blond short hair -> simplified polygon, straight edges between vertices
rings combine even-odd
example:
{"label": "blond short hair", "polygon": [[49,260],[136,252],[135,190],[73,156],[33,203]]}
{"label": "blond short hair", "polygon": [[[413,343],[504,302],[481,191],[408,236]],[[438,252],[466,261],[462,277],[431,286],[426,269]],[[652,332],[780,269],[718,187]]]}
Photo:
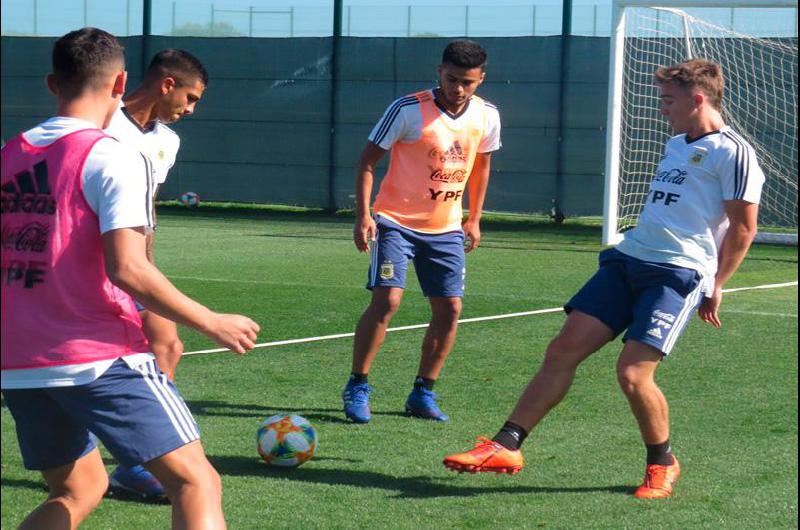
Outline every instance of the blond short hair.
{"label": "blond short hair", "polygon": [[703,59],[694,59],[666,67],[659,68],[654,75],[657,84],[671,83],[688,90],[696,89],[703,93],[709,100],[710,104],[717,110],[721,110],[724,88],[724,80],[721,66],[714,62]]}

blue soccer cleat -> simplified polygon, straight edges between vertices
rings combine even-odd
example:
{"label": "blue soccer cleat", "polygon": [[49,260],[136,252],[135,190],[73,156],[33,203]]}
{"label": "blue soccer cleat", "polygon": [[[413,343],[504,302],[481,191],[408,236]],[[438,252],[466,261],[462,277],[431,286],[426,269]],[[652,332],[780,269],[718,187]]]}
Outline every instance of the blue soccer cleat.
{"label": "blue soccer cleat", "polygon": [[166,499],[166,494],[163,487],[156,477],[140,465],[127,468],[120,465],[115,470],[110,477],[109,482],[109,488],[112,493],[127,495],[138,496],[145,500],[160,501]]}
{"label": "blue soccer cleat", "polygon": [[369,407],[369,395],[373,388],[368,383],[355,384],[351,379],[347,384],[342,393],[343,407],[346,417],[356,423],[368,423],[371,418],[371,413]]}
{"label": "blue soccer cleat", "polygon": [[436,402],[437,397],[436,392],[423,388],[414,388],[409,395],[406,402],[405,407],[407,413],[414,417],[439,421],[446,421],[450,418],[440,410]]}

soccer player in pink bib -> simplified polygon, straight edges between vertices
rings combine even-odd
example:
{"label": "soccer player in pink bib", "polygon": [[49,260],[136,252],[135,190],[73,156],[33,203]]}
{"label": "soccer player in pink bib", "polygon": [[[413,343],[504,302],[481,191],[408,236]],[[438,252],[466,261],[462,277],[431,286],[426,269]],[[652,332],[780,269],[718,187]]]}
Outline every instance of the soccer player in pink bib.
{"label": "soccer player in pink bib", "polygon": [[25,468],[40,471],[49,487],[49,497],[21,523],[21,528],[76,528],[101,501],[109,481],[91,431],[124,466],[145,465],[163,485],[172,504],[173,526],[181,528],[224,528],[220,478],[205,456],[196,424],[175,386],[156,364],[142,330],[140,318],[132,297],[163,317],[197,329],[221,345],[241,354],[252,348],[260,327],[248,317],[216,313],[183,295],[146,258],[146,232],[152,224],[151,192],[153,176],[142,154],[103,133],[119,103],[127,80],[122,46],[111,34],[95,28],[82,28],[57,39],[53,49],[53,70],[46,83],[57,99],[57,115],[10,140],[2,150],[1,188],[2,192],[2,393],[14,421]]}
{"label": "soccer player in pink bib", "polygon": [[[491,153],[500,148],[500,120],[497,108],[474,94],[485,78],[486,52],[478,43],[465,40],[453,41],[445,48],[439,70],[439,86],[400,98],[391,104],[373,130],[359,160],[356,179],[356,223],[354,229],[354,242],[359,251],[371,253],[367,286],[372,292],[371,302],[358,323],[355,334],[352,372],[343,393],[345,416],[356,423],[370,422],[368,371],[384,340],[387,328],[403,297],[409,264],[413,262],[420,285],[431,306],[432,318],[423,341],[420,366],[404,408],[412,416],[441,421],[449,419],[439,408],[433,387],[455,340],[466,276],[465,253],[478,247],[481,237],[479,224],[489,178]],[[376,164],[389,150],[391,154],[390,163],[370,214],[370,203]],[[469,215],[465,222],[462,218],[462,200],[466,191],[469,195]]]}

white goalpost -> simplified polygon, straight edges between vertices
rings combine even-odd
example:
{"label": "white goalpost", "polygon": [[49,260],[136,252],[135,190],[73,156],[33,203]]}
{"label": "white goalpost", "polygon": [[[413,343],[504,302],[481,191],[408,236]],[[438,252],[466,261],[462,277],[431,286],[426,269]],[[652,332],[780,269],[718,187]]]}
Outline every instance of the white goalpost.
{"label": "white goalpost", "polygon": [[658,110],[658,95],[652,79],[655,69],[692,58],[705,58],[721,64],[726,84],[723,111],[723,119],[754,147],[767,179],[763,189],[759,218],[759,226],[778,230],[760,230],[757,240],[797,245],[798,154],[797,135],[797,25],[792,26],[791,34],[776,34],[767,28],[755,35],[710,21],[715,17],[703,16],[728,7],[733,20],[733,8],[760,8],[739,10],[749,17],[758,17],[759,9],[772,8],[785,10],[785,21],[796,21],[798,2],[794,0],[615,0],[613,4],[605,182],[603,244],[617,244],[622,238],[622,233],[636,223],[667,139],[673,134]]}

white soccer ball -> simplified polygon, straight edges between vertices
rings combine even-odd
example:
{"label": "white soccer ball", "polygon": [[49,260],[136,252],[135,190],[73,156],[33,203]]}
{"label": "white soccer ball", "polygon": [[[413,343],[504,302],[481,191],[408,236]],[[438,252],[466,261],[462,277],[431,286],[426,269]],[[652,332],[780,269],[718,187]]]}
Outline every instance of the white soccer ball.
{"label": "white soccer ball", "polygon": [[184,193],[180,196],[179,201],[182,205],[189,207],[196,207],[199,205],[200,201],[199,195],[197,193],[189,191]]}
{"label": "white soccer ball", "polygon": [[282,467],[297,467],[313,457],[317,444],[317,435],[315,430],[307,419],[297,415],[289,414],[277,414],[264,420],[256,435],[258,453],[267,464]]}

